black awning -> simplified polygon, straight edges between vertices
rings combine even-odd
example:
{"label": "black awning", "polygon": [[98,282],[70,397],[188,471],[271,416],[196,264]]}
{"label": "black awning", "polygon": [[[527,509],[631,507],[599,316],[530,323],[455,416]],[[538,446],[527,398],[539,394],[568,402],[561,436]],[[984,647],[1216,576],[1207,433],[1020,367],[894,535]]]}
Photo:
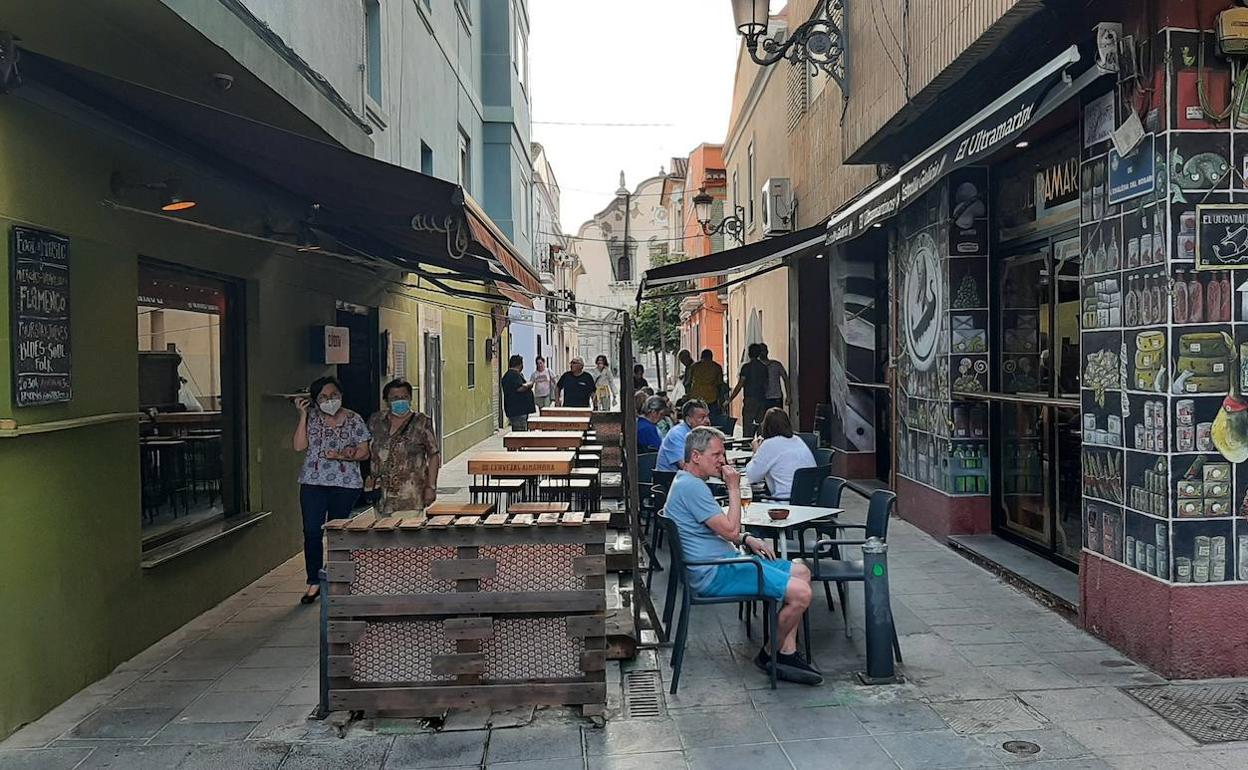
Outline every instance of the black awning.
{"label": "black awning", "polygon": [[645,272],[638,293],[638,301],[645,299],[643,295],[647,289],[704,278],[720,276],[753,268],[775,259],[779,259],[816,246],[823,246],[826,235],[826,221],[817,225],[801,230],[751,243],[741,247],[722,251],[706,256],[653,268]]}
{"label": "black awning", "polygon": [[472,238],[462,189],[457,185],[357,153],[347,149],[147,87],[24,51],[21,65],[26,79],[47,85],[98,112],[164,144],[206,160],[229,177],[276,187],[307,205],[318,204],[315,226],[361,252],[404,267],[421,265],[441,268],[477,278],[516,283],[516,279],[500,267],[489,247]]}

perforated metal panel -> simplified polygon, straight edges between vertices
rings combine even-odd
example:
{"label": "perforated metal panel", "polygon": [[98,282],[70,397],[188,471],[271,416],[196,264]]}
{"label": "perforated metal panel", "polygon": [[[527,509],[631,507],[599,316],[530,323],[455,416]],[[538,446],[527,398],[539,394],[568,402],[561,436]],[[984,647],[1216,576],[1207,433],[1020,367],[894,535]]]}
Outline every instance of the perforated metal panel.
{"label": "perforated metal panel", "polygon": [[354,595],[375,595],[425,593],[454,590],[454,581],[434,580],[430,573],[430,566],[434,561],[455,558],[455,549],[451,547],[421,547],[417,548],[393,548],[374,550],[351,550],[351,559],[355,566],[355,575],[349,591]]}
{"label": "perforated metal panel", "polygon": [[583,589],[584,580],[573,573],[573,559],[585,555],[585,546],[581,544],[524,544],[520,545],[480,546],[479,558],[496,560],[498,565],[497,576],[480,580],[479,590],[503,592],[526,591],[570,591]]}
{"label": "perforated metal panel", "polygon": [[507,680],[581,677],[580,659],[585,650],[583,639],[569,637],[565,617],[496,618],[494,622],[494,637],[481,643],[486,660],[485,680]]}
{"label": "perforated metal panel", "polygon": [[352,680],[363,683],[389,683],[446,681],[455,678],[448,675],[434,676],[431,671],[433,656],[453,654],[456,650],[455,642],[446,638],[441,621],[370,622],[365,631],[352,646],[353,666]]}
{"label": "perforated metal panel", "polygon": [[1146,687],[1126,688],[1128,693],[1169,722],[1202,743],[1248,741],[1248,684],[1240,682],[1182,685],[1163,685]]}

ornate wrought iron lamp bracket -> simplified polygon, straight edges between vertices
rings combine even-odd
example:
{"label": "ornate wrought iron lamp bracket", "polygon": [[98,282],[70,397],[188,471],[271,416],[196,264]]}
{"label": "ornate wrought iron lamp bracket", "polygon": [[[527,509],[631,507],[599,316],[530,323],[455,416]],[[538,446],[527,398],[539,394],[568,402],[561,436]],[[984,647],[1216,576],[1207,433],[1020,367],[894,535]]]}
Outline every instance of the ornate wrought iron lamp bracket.
{"label": "ornate wrought iron lamp bracket", "polygon": [[766,30],[745,34],[747,49],[753,61],[765,67],[786,58],[794,64],[821,70],[836,81],[844,99],[848,99],[846,28],[846,7],[849,0],[824,0],[817,7],[811,18],[793,30],[785,38],[766,37]]}

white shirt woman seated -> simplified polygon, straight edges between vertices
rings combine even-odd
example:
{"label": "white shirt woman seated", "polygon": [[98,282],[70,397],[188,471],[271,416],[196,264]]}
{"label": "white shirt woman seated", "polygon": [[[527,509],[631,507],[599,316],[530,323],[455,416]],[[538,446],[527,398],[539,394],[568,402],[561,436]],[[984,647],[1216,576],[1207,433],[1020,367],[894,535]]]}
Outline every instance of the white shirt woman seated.
{"label": "white shirt woman seated", "polygon": [[795,472],[800,469],[816,467],[816,461],[806,442],[795,434],[789,417],[785,411],[777,406],[767,411],[761,423],[759,435],[755,437],[753,445],[755,454],[744,470],[750,483],[757,483],[765,480],[772,495],[786,499],[790,497]]}

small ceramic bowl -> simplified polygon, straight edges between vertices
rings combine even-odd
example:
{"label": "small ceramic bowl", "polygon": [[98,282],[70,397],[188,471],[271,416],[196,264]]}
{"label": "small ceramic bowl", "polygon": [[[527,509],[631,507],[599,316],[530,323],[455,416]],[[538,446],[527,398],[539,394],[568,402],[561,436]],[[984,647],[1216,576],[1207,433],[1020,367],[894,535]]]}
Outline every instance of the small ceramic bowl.
{"label": "small ceramic bowl", "polygon": [[770,508],[768,511],[768,515],[771,520],[776,521],[784,520],[788,518],[790,511],[786,508]]}

